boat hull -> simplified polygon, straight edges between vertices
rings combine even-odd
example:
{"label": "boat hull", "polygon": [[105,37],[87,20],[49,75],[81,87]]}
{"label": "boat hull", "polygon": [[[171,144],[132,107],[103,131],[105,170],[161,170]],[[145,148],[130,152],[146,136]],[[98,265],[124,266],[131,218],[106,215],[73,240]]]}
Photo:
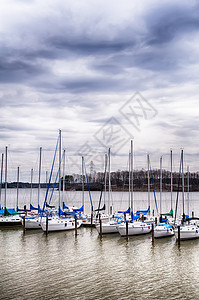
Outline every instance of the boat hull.
{"label": "boat hull", "polygon": [[[102,229],[102,234],[117,233],[118,233],[118,224],[104,223],[101,224],[102,226],[101,225]],[[96,228],[99,234],[100,234],[100,225],[98,225],[100,224],[96,225]]]}
{"label": "boat hull", "polygon": [[[194,225],[195,226],[190,226],[180,227],[180,240],[188,240],[195,239],[199,238],[199,229],[198,227]],[[175,229],[174,231],[176,239],[178,240],[178,229]]]}
{"label": "boat hull", "polygon": [[7,227],[22,226],[22,220],[18,215],[17,217],[13,216],[3,216],[1,217],[0,218],[0,227]]}
{"label": "boat hull", "polygon": [[[129,236],[140,235],[147,234],[151,232],[152,228],[151,224],[147,224],[143,222],[133,222],[128,224],[128,234]],[[124,223],[118,226],[119,235],[120,234],[122,236],[126,236],[126,224]]]}
{"label": "boat hull", "polygon": [[[59,231],[74,230],[75,228],[75,220],[67,219],[50,219],[49,217],[48,222],[48,232]],[[43,219],[41,223],[41,227],[44,232],[46,232],[46,218]],[[82,222],[81,220],[77,220],[77,228],[79,228],[81,226]]]}
{"label": "boat hull", "polygon": [[160,238],[169,237],[174,235],[174,231],[173,228],[168,228],[165,226],[156,226],[154,230],[154,238]]}
{"label": "boat hull", "polygon": [[36,218],[25,218],[25,229],[29,230],[36,229],[41,229],[40,218],[34,217]]}

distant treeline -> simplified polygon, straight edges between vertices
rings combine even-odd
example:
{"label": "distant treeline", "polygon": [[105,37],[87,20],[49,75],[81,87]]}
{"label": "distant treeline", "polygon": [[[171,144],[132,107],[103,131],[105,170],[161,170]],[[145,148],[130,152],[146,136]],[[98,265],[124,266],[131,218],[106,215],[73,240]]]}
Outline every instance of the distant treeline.
{"label": "distant treeline", "polygon": [[[111,172],[111,189],[117,191],[128,191],[129,187],[129,171],[121,171],[119,170],[115,172]],[[135,191],[148,191],[148,172],[145,170],[137,170],[133,172],[133,185]],[[104,185],[104,173],[100,172],[96,173],[95,172],[87,175],[89,183],[90,190],[101,190]],[[73,189],[78,190],[82,190],[82,175],[75,174],[73,175],[65,175],[65,182],[66,190]],[[199,172],[193,172],[189,174],[189,191],[199,191]],[[152,182],[153,182],[155,190],[159,192],[160,186],[160,170],[152,170],[152,175],[150,174],[150,188],[152,191],[153,187]],[[162,187],[163,191],[171,191],[171,172],[164,170],[162,172]],[[177,172],[172,172],[173,191],[177,191],[178,189],[182,190],[182,175]],[[187,190],[187,173],[185,173],[184,178],[185,190]],[[89,190],[88,189],[84,175],[85,190]],[[107,173],[106,184],[108,187],[108,175]]]}
{"label": "distant treeline", "polygon": [[[119,170],[115,172],[111,172],[111,189],[114,191],[128,191],[129,187],[129,171],[121,171]],[[133,185],[135,191],[148,191],[148,172],[145,170],[137,170],[133,172]],[[96,190],[98,191],[104,189],[104,172],[94,172],[91,174],[87,174],[90,190]],[[71,175],[65,175],[65,190],[82,190],[82,175],[76,174]],[[199,172],[193,172],[189,174],[189,191],[199,191]],[[153,187],[152,182],[153,182],[155,190],[159,192],[160,184],[160,170],[152,170],[152,176],[150,172],[150,188],[152,192]],[[162,187],[163,191],[171,191],[171,172],[164,170],[162,172]],[[173,172],[172,176],[173,178],[173,191],[177,191],[179,186],[180,191],[182,188],[182,175],[177,172]],[[31,184],[27,182],[19,182],[18,184],[19,188],[31,188]],[[17,188],[17,182],[7,183],[8,188]],[[185,192],[187,189],[187,173],[184,174]],[[87,186],[85,175],[84,177],[84,189],[88,191],[88,184]],[[47,183],[42,183],[40,188],[47,188]],[[34,188],[38,188],[38,184],[33,182],[32,187]],[[108,173],[106,179],[106,185],[108,189]],[[63,176],[61,179],[61,187],[63,190]],[[53,187],[54,183],[51,183],[50,187]],[[56,190],[59,186],[57,182]],[[4,188],[4,182],[1,187]]]}
{"label": "distant treeline", "polygon": [[[18,182],[20,183],[14,182],[10,182],[12,183],[7,183],[7,188],[17,188],[17,184],[18,184],[18,188],[31,188],[31,184],[27,182]],[[40,187],[43,188],[47,188],[47,184],[45,183],[41,183]],[[32,186],[32,188],[38,188],[39,185],[37,183],[33,183]],[[2,188],[5,188],[5,183],[2,183]],[[51,189],[54,185],[54,183],[50,184],[50,185]],[[56,188],[58,188],[58,184],[56,184]]]}

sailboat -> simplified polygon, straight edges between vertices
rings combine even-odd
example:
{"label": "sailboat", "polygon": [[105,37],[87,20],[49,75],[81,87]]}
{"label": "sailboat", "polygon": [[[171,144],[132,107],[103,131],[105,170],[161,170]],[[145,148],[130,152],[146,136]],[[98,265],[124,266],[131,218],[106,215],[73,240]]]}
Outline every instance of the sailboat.
{"label": "sailboat", "polygon": [[[195,239],[199,238],[199,226],[192,221],[194,223],[189,223],[189,220],[186,222],[186,217],[189,219],[189,217],[190,216],[185,216],[185,209],[184,200],[185,202],[184,195],[184,163],[183,152],[183,148],[181,151],[181,157],[182,175],[182,195],[183,209],[183,213],[182,224],[180,227],[180,240],[186,240]],[[178,228],[175,228],[174,231],[176,239],[178,240]],[[186,223],[188,222],[188,224]],[[181,171],[181,168],[180,169]]]}
{"label": "sailboat", "polygon": [[[133,213],[133,140],[131,140],[131,209],[130,207],[131,215],[131,220],[132,221],[128,222],[128,235],[132,236],[135,235],[140,235],[150,233],[150,232],[152,229],[152,228],[151,224],[143,222],[138,220],[139,218],[139,216],[135,216]],[[126,224],[127,223],[123,222],[118,227],[119,234],[122,236],[126,236],[127,233],[126,228]]]}
{"label": "sailboat", "polygon": [[162,216],[161,211],[162,213],[162,157],[161,155],[160,162],[160,223],[155,226],[154,231],[154,238],[161,238],[171,236],[175,235],[174,234],[173,226],[172,225],[165,222],[163,222]]}
{"label": "sailboat", "polygon": [[[77,228],[81,227],[82,221],[78,219],[76,223],[74,218],[78,218],[75,212],[70,214],[68,218],[67,216],[68,214],[61,210],[61,159],[61,130],[59,130],[59,174],[58,172],[59,178],[59,205],[58,214],[53,213],[48,213],[48,211],[46,212],[46,216],[41,215],[41,224],[40,222],[43,231],[45,232],[48,230],[49,232],[58,231],[63,231],[68,230],[75,229],[75,223],[77,224]],[[47,194],[44,203],[43,210],[43,212],[46,205],[47,198]],[[63,157],[65,160],[65,150],[63,153]],[[50,178],[49,181],[50,183]]]}
{"label": "sailboat", "polygon": [[[30,203],[30,209],[31,207],[38,212],[36,216],[26,216],[25,219],[25,229],[41,229],[41,225],[40,224],[41,218],[40,213],[41,211],[39,203],[40,203],[40,191],[41,167],[42,151],[42,147],[40,147],[39,165],[39,171],[38,188],[38,208],[33,207]],[[31,171],[31,190],[32,188],[32,169]],[[32,194],[32,191],[31,192]],[[31,196],[32,198],[32,195]]]}
{"label": "sailboat", "polygon": [[[98,225],[97,223],[96,228],[99,234],[100,234],[100,229],[102,234],[114,233],[118,233],[118,224],[120,224],[122,220],[120,217],[115,216],[111,216],[110,201],[111,184],[110,161],[110,149],[109,147],[108,154],[108,162],[109,168],[108,172],[109,176],[109,184],[108,201],[108,215],[109,217],[107,221],[102,222],[101,227],[99,223]],[[105,168],[105,175],[106,173],[106,167]],[[106,184],[106,179],[105,180],[105,186]],[[106,165],[106,163],[104,164]],[[106,176],[104,177],[106,178]]]}
{"label": "sailboat", "polygon": [[5,196],[4,205],[5,207],[0,210],[0,225],[1,227],[14,226],[21,226],[22,224],[22,219],[17,212],[13,209],[7,209],[6,205],[7,195],[7,155],[7,147],[6,145],[5,154]]}

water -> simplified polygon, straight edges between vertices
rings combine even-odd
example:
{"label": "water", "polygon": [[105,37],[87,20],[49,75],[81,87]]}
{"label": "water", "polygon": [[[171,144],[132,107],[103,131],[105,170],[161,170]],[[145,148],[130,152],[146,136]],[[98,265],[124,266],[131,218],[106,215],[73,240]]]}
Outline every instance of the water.
{"label": "water", "polygon": [[[22,229],[0,229],[0,256],[1,260],[0,277],[0,299],[10,300],[31,299],[80,299],[84,300],[103,299],[198,299],[199,289],[198,283],[199,269],[198,253],[199,249],[199,240],[187,241],[182,242],[179,249],[174,237],[159,240],[155,240],[154,246],[152,246],[150,235],[130,237],[128,241],[117,234],[107,235],[100,239],[95,228],[80,228],[76,238],[74,231],[51,233],[47,236],[41,231],[34,231],[23,233]],[[73,205],[81,205],[81,194],[75,193],[68,195],[68,200],[73,201]],[[191,195],[192,201],[191,208],[199,209],[198,192]],[[146,193],[137,193],[136,199],[144,199],[142,205],[147,206]],[[165,209],[169,203],[169,195],[167,192],[163,208]],[[122,197],[121,193],[113,193],[115,200]],[[124,194],[124,207],[129,198]],[[10,203],[13,194],[13,202],[15,191],[10,192]],[[95,193],[96,197],[95,202],[100,193]]]}

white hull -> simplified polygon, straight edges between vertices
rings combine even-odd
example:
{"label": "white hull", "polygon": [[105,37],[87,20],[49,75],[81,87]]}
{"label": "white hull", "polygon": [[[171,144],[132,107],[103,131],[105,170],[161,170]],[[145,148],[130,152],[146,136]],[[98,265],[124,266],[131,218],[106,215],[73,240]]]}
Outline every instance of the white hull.
{"label": "white hull", "polygon": [[[199,227],[195,225],[186,225],[188,226],[184,226],[180,227],[180,240],[186,240],[199,238]],[[174,231],[176,239],[178,239],[178,229],[177,227]]]}
{"label": "white hull", "polygon": [[[128,223],[128,234],[129,236],[138,235],[146,234],[151,232],[152,228],[151,224],[147,224],[143,222],[131,222],[133,223]],[[126,223],[122,223],[122,224],[118,226],[118,230],[121,236],[126,236]]]}
{"label": "white hull", "polygon": [[41,225],[40,223],[41,219],[40,217],[38,218],[39,217],[36,217],[32,218],[25,218],[25,229],[41,229]]}
{"label": "white hull", "polygon": [[[86,216],[86,218],[82,220],[82,225],[85,226],[91,226],[91,216],[89,215],[90,216]],[[108,222],[108,221],[110,217],[107,215],[103,214],[102,213],[101,218],[102,223]],[[99,224],[99,218],[93,217],[92,224],[92,226],[97,226],[95,225]]]}
{"label": "white hull", "polygon": [[[61,218],[55,217],[51,217],[53,218],[48,218],[48,230],[49,232],[54,231],[59,231],[74,230],[75,228],[75,220],[73,219]],[[46,217],[42,218],[41,225],[43,231],[46,232]],[[82,222],[81,220],[77,220],[77,228],[79,228],[81,226]]]}
{"label": "white hull", "polygon": [[[118,233],[118,223],[111,222],[108,222],[100,224],[102,225],[102,234],[114,233]],[[96,228],[97,230],[100,235],[100,225],[98,224],[97,223]]]}
{"label": "white hull", "polygon": [[0,227],[7,226],[18,226],[22,225],[22,218],[18,216],[14,216],[14,215],[12,216],[0,216]]}
{"label": "white hull", "polygon": [[169,226],[169,228],[167,224],[164,225],[157,225],[154,229],[154,237],[157,238],[169,237],[174,235],[174,231],[172,227]]}

